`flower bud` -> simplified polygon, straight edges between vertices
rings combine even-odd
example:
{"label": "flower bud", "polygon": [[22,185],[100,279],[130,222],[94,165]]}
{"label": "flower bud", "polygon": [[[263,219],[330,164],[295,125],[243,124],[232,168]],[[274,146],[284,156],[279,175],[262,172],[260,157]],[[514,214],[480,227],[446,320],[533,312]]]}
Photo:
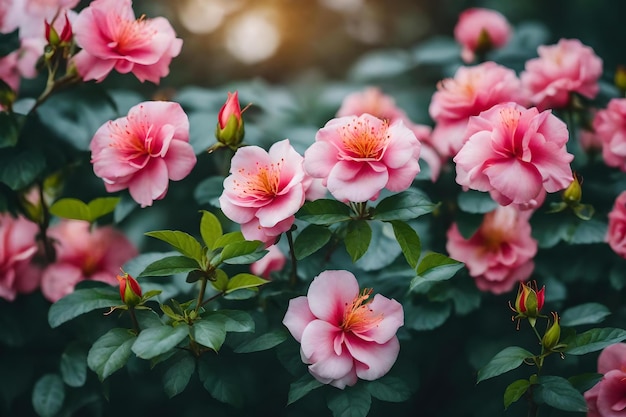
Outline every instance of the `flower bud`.
{"label": "flower bud", "polygon": [[516,318],[527,318],[533,328],[540,311],[544,304],[545,296],[545,286],[539,291],[535,281],[528,283],[520,282],[520,286],[518,292],[515,302],[515,306],[513,309],[517,314]]}
{"label": "flower bud", "polygon": [[122,271],[124,273],[121,275],[117,275],[117,278],[120,284],[119,290],[121,299],[127,306],[131,307],[135,306],[141,302],[142,293],[141,288],[136,280],[131,276],[129,274]]}
{"label": "flower bud", "polygon": [[552,312],[553,318],[553,322],[551,326],[547,329],[542,339],[542,345],[546,351],[551,351],[559,343],[560,335],[560,331],[559,318],[557,312]]}
{"label": "flower bud", "polygon": [[579,180],[577,175],[574,175],[574,179],[571,184],[567,187],[563,193],[563,200],[569,205],[580,203],[582,196],[582,190],[581,183]]}
{"label": "flower bud", "polygon": [[53,26],[54,20],[52,24],[45,20],[45,37],[49,45],[53,46],[53,47],[69,45],[72,39],[73,34],[70,22],[66,12],[65,17],[65,22],[62,30],[60,35]]}
{"label": "flower bud", "polygon": [[233,94],[229,92],[227,100],[219,112],[218,117],[218,121],[215,134],[218,141],[223,144],[232,148],[236,148],[242,142],[244,134],[244,124],[242,116],[242,112],[238,98],[238,93],[236,90]]}
{"label": "flower bud", "polygon": [[44,23],[45,23],[45,38],[49,45],[51,45],[55,46],[60,44],[60,38],[57,32],[53,26],[46,20]]}

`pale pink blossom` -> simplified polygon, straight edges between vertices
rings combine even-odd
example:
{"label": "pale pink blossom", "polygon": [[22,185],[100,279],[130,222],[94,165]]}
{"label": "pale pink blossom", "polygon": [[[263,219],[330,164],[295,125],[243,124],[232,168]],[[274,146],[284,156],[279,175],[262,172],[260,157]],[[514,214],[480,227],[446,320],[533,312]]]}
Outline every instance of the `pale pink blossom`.
{"label": "pale pink blossom", "polygon": [[474,278],[477,287],[481,290],[499,294],[510,291],[518,282],[528,279],[534,268],[533,258],[537,251],[537,243],[531,236],[531,227],[528,221],[528,215],[511,206],[504,207],[500,206],[495,210],[484,215],[482,224],[469,239],[465,239],[454,222],[447,233],[447,243],[446,247],[450,257],[465,263],[470,275]]}
{"label": "pale pink blossom", "polygon": [[603,378],[593,387],[584,393],[585,398],[588,406],[588,417],[626,417],[626,344],[622,343],[616,343],[605,348],[600,354],[598,358],[598,373],[603,374]]}
{"label": "pale pink blossom", "polygon": [[131,0],[94,0],[88,7],[82,10],[73,25],[76,43],[83,49],[73,58],[78,72],[85,81],[90,80],[102,81],[113,69],[123,74],[131,72],[142,82],[146,80],[158,84],[161,78],[168,75],[171,60],[181,52],[182,40],[176,37],[176,33],[168,21],[164,17],[135,19]]}
{"label": "pale pink blossom", "polygon": [[129,110],[128,115],[106,123],[97,130],[90,144],[93,168],[96,175],[104,180],[107,191],[112,192],[128,189],[133,199],[143,207],[152,205],[153,201],[164,198],[168,189],[169,180],[178,181],[186,177],[196,164],[196,156],[189,142],[189,121],[181,106],[177,102],[153,101],[140,103]]}
{"label": "pale pink blossom", "polygon": [[464,62],[469,63],[473,62],[476,54],[487,52],[492,49],[499,48],[507,44],[511,36],[511,26],[505,17],[500,13],[494,10],[482,8],[471,8],[462,12],[454,29],[454,35],[455,39],[462,47],[461,56]]}
{"label": "pale pink blossom", "polygon": [[598,81],[602,74],[603,62],[594,52],[592,48],[584,45],[577,39],[561,39],[556,45],[543,45],[538,47],[539,57],[526,61],[525,68],[520,77],[523,85],[528,92],[531,102],[541,110],[549,108],[564,108],[570,103],[570,93],[577,93],[587,98],[591,99],[595,97],[599,90]]}
{"label": "pale pink blossom", "polygon": [[390,123],[369,114],[363,114],[359,116],[349,116],[332,119],[316,134],[316,142],[305,151],[304,166],[307,173],[313,177],[323,179],[323,183],[334,197],[341,201],[364,202],[370,200],[376,200],[381,190],[385,188],[393,192],[403,191],[409,187],[420,169],[418,161],[421,146],[414,133],[400,120]]}
{"label": "pale pink blossom", "polygon": [[602,142],[602,153],[605,163],[609,166],[618,168],[622,171],[626,172],[626,99],[622,98],[615,98],[610,100],[606,109],[597,111],[593,121],[593,126],[597,135]]}
{"label": "pale pink blossom", "polygon": [[305,202],[303,158],[293,148],[288,139],[274,143],[268,152],[257,146],[247,146],[238,149],[231,161],[230,174],[224,181],[224,190],[219,199],[221,209],[228,218],[241,225],[241,231],[247,240],[259,240],[270,246],[280,234],[289,230],[295,221],[295,214]]}
{"label": "pale pink blossom", "polygon": [[436,123],[430,140],[439,153],[445,157],[454,157],[463,145],[466,138],[464,135],[470,116],[476,116],[495,105],[506,102],[514,102],[524,105],[528,102],[527,97],[521,87],[521,83],[513,70],[492,62],[486,62],[475,66],[458,68],[453,78],[444,79],[437,84],[437,89],[432,98],[429,108],[430,115]]}
{"label": "pale pink blossom", "polygon": [[301,343],[301,356],[304,363],[308,364],[309,372],[319,381],[342,389],[355,384],[358,378],[371,381],[382,377],[391,369],[397,358],[400,347],[396,332],[404,323],[403,306],[395,300],[376,294],[370,303],[371,288],[359,292],[359,285],[354,275],[350,272],[342,270],[321,272],[311,283],[307,295],[290,300],[283,322],[295,339]]}
{"label": "pale pink blossom", "polygon": [[20,74],[18,68],[18,59],[19,55],[18,51],[14,51],[3,57],[0,57],[0,80],[4,81],[13,91],[18,91],[20,84]]}
{"label": "pale pink blossom", "polygon": [[40,278],[40,272],[30,264],[38,249],[36,238],[38,231],[37,225],[22,217],[13,218],[9,213],[0,213],[0,298],[10,301],[14,300],[18,293],[29,293],[33,291],[39,286]]}
{"label": "pale pink blossom", "polygon": [[49,301],[54,302],[72,292],[77,283],[86,280],[100,281],[112,285],[118,285],[116,277],[124,263],[137,255],[138,251],[125,235],[109,226],[102,227],[91,230],[89,222],[76,220],[64,220],[49,229],[48,234],[55,244],[56,256],[55,262],[47,266],[43,273],[41,284],[42,293]]}
{"label": "pale pink blossom", "polygon": [[250,265],[250,269],[253,274],[269,279],[272,272],[279,271],[286,265],[286,257],[276,245],[273,245],[267,248],[268,252],[264,257]]}
{"label": "pale pink blossom", "polygon": [[[45,39],[45,21],[51,22],[56,17],[61,16],[79,3],[79,0],[2,0],[0,3],[0,33],[8,33],[19,28],[19,35],[20,39],[34,38],[39,39]],[[63,21],[65,19],[56,19]]]}
{"label": "pale pink blossom", "polygon": [[523,205],[538,199],[543,191],[552,193],[566,188],[573,180],[573,175],[569,164],[574,157],[567,152],[568,131],[565,124],[548,110],[540,113],[536,108],[527,109],[515,103],[504,103],[496,106],[471,119],[465,134],[466,142],[454,159],[456,166],[456,182],[464,187],[480,191],[489,191],[493,199],[502,205],[514,204]]}
{"label": "pale pink blossom", "polygon": [[623,191],[617,198],[614,203],[612,210],[608,215],[609,222],[608,227],[607,234],[605,239],[616,254],[626,259],[626,191]]}

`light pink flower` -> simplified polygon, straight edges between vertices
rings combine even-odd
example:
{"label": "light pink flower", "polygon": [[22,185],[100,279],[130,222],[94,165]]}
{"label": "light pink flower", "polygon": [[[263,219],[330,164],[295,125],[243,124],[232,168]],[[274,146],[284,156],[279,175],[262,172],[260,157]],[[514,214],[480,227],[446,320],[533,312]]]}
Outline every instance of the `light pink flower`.
{"label": "light pink flower", "polygon": [[303,158],[293,148],[288,139],[274,143],[268,152],[257,146],[247,146],[238,149],[231,161],[230,175],[224,180],[224,190],[219,199],[222,211],[231,220],[240,224],[244,237],[249,240],[259,240],[270,246],[280,234],[289,230],[295,220],[295,214],[305,202]]}
{"label": "light pink flower", "polygon": [[502,205],[515,204],[527,204],[538,198],[543,191],[554,192],[564,189],[573,181],[573,175],[569,164],[574,157],[565,150],[568,134],[566,125],[549,111],[540,112],[535,108],[527,109],[515,103],[506,103],[495,106],[475,117],[471,118],[465,135],[467,139],[465,144],[455,157],[457,183],[465,187],[481,191],[489,191],[493,199]]}
{"label": "light pink flower", "polygon": [[309,372],[319,381],[342,389],[355,384],[358,378],[371,381],[382,377],[391,369],[397,358],[400,346],[395,332],[405,323],[401,303],[378,294],[369,302],[372,289],[359,292],[359,285],[354,275],[346,270],[323,271],[311,282],[307,295],[290,300],[283,322],[295,339],[301,343],[301,354],[303,362],[309,365]]}
{"label": "light pink flower", "polygon": [[543,45],[538,47],[539,58],[532,59],[526,62],[524,71],[520,76],[522,83],[529,94],[531,102],[541,110],[549,108],[560,108],[565,107],[570,103],[570,93],[577,93],[587,98],[591,99],[595,97],[599,90],[598,80],[602,74],[603,62],[590,47],[584,45],[577,39],[562,39],[555,45]]}
{"label": "light pink flower", "polygon": [[335,198],[342,201],[363,202],[376,199],[383,188],[396,192],[405,190],[409,187],[420,169],[418,163],[421,145],[411,130],[400,120],[391,124],[369,114],[357,116],[349,116],[332,119],[316,133],[316,142],[305,151],[304,167],[308,174],[316,178],[322,178],[324,184]]}
{"label": "light pink flower", "polygon": [[286,257],[276,245],[273,245],[267,248],[269,252],[264,257],[250,265],[251,272],[256,275],[269,279],[272,272],[281,270],[286,265]]}
{"label": "light pink flower", "polygon": [[56,260],[44,270],[41,282],[42,293],[50,302],[55,302],[73,291],[76,284],[84,280],[92,280],[104,282],[114,286],[118,284],[116,277],[124,263],[136,256],[138,252],[134,245],[120,232],[108,226],[97,228],[91,231],[89,222],[75,220],[64,220],[60,223],[50,228],[48,234],[55,242]]}
{"label": "light pink flower", "polygon": [[622,171],[626,172],[626,99],[622,98],[615,98],[610,100],[606,109],[597,111],[593,121],[593,126],[597,135],[602,140],[602,153],[605,163],[609,166],[618,168]]}
{"label": "light pink flower", "polygon": [[79,3],[79,0],[3,0],[0,4],[0,33],[9,33],[19,27],[19,35],[20,39],[36,38],[37,39],[45,39],[45,21],[51,22],[55,16],[61,16]]}
{"label": "light pink flower", "polygon": [[20,74],[18,68],[18,59],[19,53],[18,51],[14,51],[3,57],[0,57],[0,80],[4,81],[13,91],[18,91],[20,84]]}
{"label": "light pink flower", "polygon": [[29,293],[33,291],[39,286],[40,278],[40,273],[35,267],[31,265],[31,261],[37,250],[36,236],[38,232],[38,228],[36,224],[22,217],[13,218],[9,213],[0,213],[0,297],[12,302],[18,293]]}
{"label": "light pink flower", "polygon": [[162,17],[150,19],[142,17],[136,20],[130,0],[94,0],[88,7],[82,10],[73,25],[76,43],[83,49],[73,59],[79,73],[85,81],[90,80],[102,81],[113,69],[123,74],[131,72],[142,82],[146,80],[158,84],[161,78],[168,75],[170,61],[179,54],[182,47],[182,40],[176,37],[176,33],[168,21]]}
{"label": "light pink flower", "polygon": [[132,198],[144,207],[152,205],[153,201],[164,198],[168,189],[168,180],[179,181],[186,177],[195,166],[196,156],[189,142],[189,125],[188,118],[179,104],[174,102],[155,101],[140,103],[130,109],[127,116],[106,123],[97,130],[90,145],[93,166],[95,174],[104,180],[107,191],[113,192],[128,188]]}
{"label": "light pink flower", "polygon": [[589,409],[587,417],[626,417],[626,344],[622,343],[618,343],[606,347],[601,353],[598,358],[598,373],[604,374],[602,380],[584,394]]}
{"label": "light pink flower", "polygon": [[500,13],[494,10],[482,8],[470,8],[461,13],[458,21],[454,29],[454,35],[455,39],[462,47],[461,56],[464,62],[469,63],[474,61],[476,53],[483,53],[495,48],[499,48],[507,44],[511,35],[511,26],[505,17]]}
{"label": "light pink flower", "polygon": [[537,243],[531,236],[531,228],[526,214],[519,212],[515,207],[499,207],[495,210],[486,214],[480,227],[469,239],[464,239],[455,222],[447,232],[447,251],[451,257],[465,263],[470,275],[475,279],[476,286],[481,290],[499,294],[510,291],[518,282],[528,279],[534,268],[533,258],[537,251]]}
{"label": "light pink flower", "polygon": [[432,133],[431,141],[437,150],[442,156],[449,157],[455,156],[463,145],[466,138],[464,134],[470,117],[479,115],[483,111],[487,110],[495,105],[506,102],[515,102],[525,106],[528,100],[514,71],[493,62],[486,62],[479,65],[468,67],[460,67],[456,72],[453,78],[447,78],[438,83],[437,89],[432,98],[429,108],[429,112],[436,125]]}
{"label": "light pink flower", "polygon": [[608,216],[609,220],[607,234],[605,239],[616,254],[626,259],[626,191],[623,191],[617,198],[611,211]]}

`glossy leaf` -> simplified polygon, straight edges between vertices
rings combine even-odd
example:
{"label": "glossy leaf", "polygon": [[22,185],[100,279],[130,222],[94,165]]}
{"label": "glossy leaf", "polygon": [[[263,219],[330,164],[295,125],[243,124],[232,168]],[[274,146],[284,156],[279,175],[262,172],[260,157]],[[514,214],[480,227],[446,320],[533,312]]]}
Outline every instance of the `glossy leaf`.
{"label": "glossy leaf", "polygon": [[421,242],[418,235],[411,226],[404,222],[395,220],[390,222],[393,227],[394,234],[408,263],[414,270],[416,267],[421,254]]}
{"label": "glossy leaf", "polygon": [[288,338],[288,334],[285,330],[279,329],[281,330],[274,330],[240,344],[233,350],[237,353],[250,353],[270,349],[280,344]]}
{"label": "glossy leaf", "polygon": [[63,352],[61,357],[59,369],[64,383],[71,387],[80,387],[84,385],[87,375],[87,351],[80,343],[70,343]]}
{"label": "glossy leaf", "polygon": [[218,219],[215,215],[207,211],[203,210],[200,225],[200,232],[205,245],[211,250],[216,248],[215,244],[217,240],[221,237],[223,233],[221,224]]}
{"label": "glossy leaf", "polygon": [[530,386],[530,382],[525,379],[521,379],[515,381],[507,386],[504,393],[504,404],[505,410],[513,403],[519,400],[527,391]]}
{"label": "glossy leaf", "polygon": [[347,233],[344,241],[346,249],[350,256],[351,256],[352,262],[355,262],[363,256],[367,252],[372,236],[372,230],[366,220],[354,220],[349,223]]}
{"label": "glossy leaf", "polygon": [[199,270],[200,267],[197,261],[184,256],[170,256],[158,260],[150,264],[138,275],[139,277],[150,276],[168,276],[180,273],[186,273],[195,270]]}
{"label": "glossy leaf", "polygon": [[181,231],[162,230],[158,231],[146,232],[145,235],[150,236],[168,243],[185,256],[196,260],[196,261],[201,262],[203,254],[202,246],[200,244],[193,236]]}
{"label": "glossy leaf", "polygon": [[179,325],[175,327],[164,325],[166,326],[156,327],[146,329],[141,332],[132,346],[132,351],[141,358],[146,359],[150,359],[167,352],[173,349],[188,336],[188,326],[184,325]]}
{"label": "glossy leaf", "polygon": [[245,241],[245,239],[240,231],[233,232],[227,233],[218,238],[214,243],[214,249],[224,247],[229,244],[232,243]]}
{"label": "glossy leaf", "polygon": [[218,310],[207,315],[207,320],[219,320],[223,323],[224,327],[227,332],[254,332],[255,328],[255,323],[249,313],[239,310]]}
{"label": "glossy leaf", "polygon": [[196,368],[195,360],[188,352],[182,351],[177,353],[167,362],[168,366],[167,370],[163,373],[163,387],[166,394],[169,398],[172,398],[185,390]]}
{"label": "glossy leaf", "polygon": [[14,148],[4,149],[0,155],[0,183],[4,183],[13,190],[19,190],[25,188],[34,182],[46,167],[46,160],[44,156],[40,151],[34,150],[22,150]]}
{"label": "glossy leaf", "polygon": [[579,412],[587,412],[587,406],[586,401],[582,394],[578,391],[564,378],[556,376],[541,376],[538,380],[539,386],[537,390],[537,396],[543,400],[547,404],[555,408],[566,411]]}
{"label": "glossy leaf", "polygon": [[46,374],[37,381],[33,389],[32,396],[32,404],[35,411],[40,417],[54,417],[61,409],[65,400],[65,388],[62,380],[57,374]]}
{"label": "glossy leaf", "polygon": [[598,303],[585,303],[565,310],[561,316],[560,325],[563,326],[573,326],[589,324],[596,324],[602,322],[604,318],[611,314],[607,307]]}
{"label": "glossy leaf", "polygon": [[227,275],[223,270],[219,269],[218,269],[214,271],[216,272],[215,281],[211,281],[211,284],[217,291],[224,292],[228,289],[229,279]]}
{"label": "glossy leaf", "polygon": [[417,291],[422,286],[429,283],[447,280],[453,277],[460,269],[464,267],[464,264],[439,253],[430,253],[422,259],[417,268],[418,276],[411,281],[410,287],[410,291]]}
{"label": "glossy leaf", "polygon": [[221,347],[224,342],[226,335],[225,324],[219,320],[210,320],[204,319],[195,321],[191,327],[191,334],[196,342],[217,352]]}
{"label": "glossy leaf", "polygon": [[371,407],[371,397],[370,392],[360,385],[356,385],[334,393],[327,399],[327,404],[333,415],[333,417],[366,417]]}
{"label": "glossy leaf", "polygon": [[393,402],[402,402],[407,400],[410,398],[411,394],[410,390],[406,382],[401,379],[396,377],[385,376],[380,379],[368,382],[365,386],[372,396],[382,401]]}
{"label": "glossy leaf", "polygon": [[327,199],[318,199],[318,200],[306,202],[296,214],[297,218],[312,224],[323,225],[327,225],[339,222],[350,220],[350,208],[345,204],[335,200]]}
{"label": "glossy leaf", "polygon": [[227,294],[240,289],[257,287],[266,284],[270,281],[249,273],[241,273],[236,275],[230,279],[227,285],[226,292]]}
{"label": "glossy leaf", "polygon": [[48,315],[48,321],[51,327],[54,328],[80,315],[93,310],[110,307],[122,304],[118,289],[113,287],[99,287],[97,288],[89,288],[76,290],[55,303],[50,308]]}
{"label": "glossy leaf", "polygon": [[311,224],[305,228],[299,233],[294,242],[294,250],[296,259],[301,260],[310,255],[316,252],[329,242],[329,241],[332,236],[332,232],[327,227]]}
{"label": "glossy leaf", "polygon": [[378,220],[384,221],[399,220],[409,220],[414,219],[431,212],[437,207],[437,204],[433,204],[424,194],[412,191],[406,191],[383,199],[376,207],[372,218]]}
{"label": "glossy leaf", "polygon": [[615,328],[594,328],[578,335],[571,341],[567,341],[567,347],[565,350],[565,354],[576,355],[581,355],[596,351],[601,350],[610,345],[616,343],[626,340],[626,330]]}
{"label": "glossy leaf", "polygon": [[263,245],[260,241],[244,241],[242,242],[236,242],[226,245],[223,249],[221,255],[221,261],[228,264],[249,264],[263,257],[267,251],[261,249]]}
{"label": "glossy leaf", "polygon": [[524,362],[524,360],[532,358],[534,355],[521,347],[511,346],[504,349],[494,356],[483,368],[478,371],[478,376],[477,383],[502,374],[518,367]]}
{"label": "glossy leaf", "polygon": [[105,379],[126,364],[131,354],[131,348],[137,337],[127,329],[114,328],[99,338],[93,345],[89,351],[87,361],[89,368],[95,372],[101,381]]}
{"label": "glossy leaf", "polygon": [[287,406],[297,401],[302,398],[310,392],[315,389],[325,385],[320,382],[312,377],[310,373],[306,373],[300,378],[295,382],[291,383],[288,395],[288,399]]}
{"label": "glossy leaf", "polygon": [[22,126],[25,120],[25,116],[14,113],[0,112],[0,149],[3,148],[14,147],[18,142]]}
{"label": "glossy leaf", "polygon": [[460,193],[457,200],[460,209],[468,213],[479,214],[487,213],[496,209],[499,205],[490,197],[489,193],[470,190],[465,192]]}

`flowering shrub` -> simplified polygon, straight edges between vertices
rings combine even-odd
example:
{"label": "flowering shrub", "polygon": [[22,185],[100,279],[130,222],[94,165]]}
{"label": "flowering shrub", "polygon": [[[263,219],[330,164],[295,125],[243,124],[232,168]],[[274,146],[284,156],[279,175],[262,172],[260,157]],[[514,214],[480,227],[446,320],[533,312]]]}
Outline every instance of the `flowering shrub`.
{"label": "flowering shrub", "polygon": [[[342,82],[325,83],[304,77],[296,88],[243,80],[223,87],[169,86],[170,65],[179,56],[185,35],[165,18],[137,12],[129,0],[14,1],[0,3],[0,368],[7,383],[0,386],[0,414],[42,417],[96,415],[245,415],[362,417],[387,415],[480,416],[500,415],[553,416],[577,413],[603,417],[625,414],[624,357],[625,225],[624,71],[608,67],[590,45],[594,39],[566,39],[524,22],[509,22],[505,13],[475,7],[462,12],[449,36],[424,41],[409,51],[378,51],[357,61]],[[617,75],[613,86],[605,75]]]}

